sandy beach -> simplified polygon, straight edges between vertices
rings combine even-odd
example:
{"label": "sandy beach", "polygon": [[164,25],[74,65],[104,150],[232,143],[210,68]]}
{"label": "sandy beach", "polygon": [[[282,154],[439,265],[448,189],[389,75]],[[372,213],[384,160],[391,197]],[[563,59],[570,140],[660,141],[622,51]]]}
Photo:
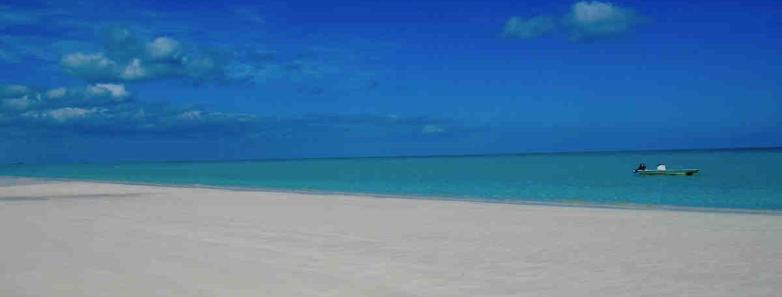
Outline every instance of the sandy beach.
{"label": "sandy beach", "polygon": [[450,296],[777,296],[782,290],[782,215],[563,207],[268,192],[51,181],[0,184],[0,296]]}

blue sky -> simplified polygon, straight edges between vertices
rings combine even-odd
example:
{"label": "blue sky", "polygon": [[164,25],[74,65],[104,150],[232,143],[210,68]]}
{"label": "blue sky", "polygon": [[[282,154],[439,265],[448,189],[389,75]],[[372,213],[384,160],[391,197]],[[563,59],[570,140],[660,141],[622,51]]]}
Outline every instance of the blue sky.
{"label": "blue sky", "polygon": [[407,1],[226,1],[194,1],[161,4],[154,1],[14,1],[0,3],[0,161],[55,162],[197,159],[227,159],[394,155],[470,154],[555,151],[782,146],[782,58],[778,53],[782,45],[782,3],[754,1]]}

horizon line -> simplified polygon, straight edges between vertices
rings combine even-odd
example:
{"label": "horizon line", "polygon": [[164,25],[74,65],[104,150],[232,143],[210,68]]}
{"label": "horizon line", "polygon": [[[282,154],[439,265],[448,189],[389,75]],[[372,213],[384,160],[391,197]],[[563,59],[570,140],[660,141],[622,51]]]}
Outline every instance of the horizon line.
{"label": "horizon line", "polygon": [[561,151],[541,151],[506,153],[490,153],[458,154],[400,155],[339,156],[311,157],[289,158],[258,158],[236,159],[202,159],[180,160],[145,160],[123,161],[81,161],[59,162],[10,162],[0,163],[0,165],[65,164],[124,164],[147,163],[194,163],[201,162],[205,163],[210,162],[216,163],[221,162],[267,162],[335,160],[362,159],[384,159],[407,158],[415,159],[420,158],[436,158],[440,157],[447,158],[486,157],[497,156],[516,156],[539,155],[572,154],[626,153],[643,152],[677,152],[710,151],[741,151],[764,150],[773,150],[782,149],[782,146],[761,146],[757,147],[728,147],[706,148],[678,148],[658,149],[604,150],[587,150],[577,151],[573,150]]}

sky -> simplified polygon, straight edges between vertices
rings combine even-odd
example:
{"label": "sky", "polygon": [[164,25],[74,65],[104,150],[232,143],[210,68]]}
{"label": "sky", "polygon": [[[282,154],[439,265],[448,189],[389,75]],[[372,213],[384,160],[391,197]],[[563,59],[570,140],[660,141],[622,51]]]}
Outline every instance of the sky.
{"label": "sky", "polygon": [[199,160],[506,153],[613,150],[683,149],[782,146],[782,3],[771,1],[408,1],[308,1],[298,0],[276,1],[33,1],[1,0],[0,5],[0,162],[86,162],[164,160]]}

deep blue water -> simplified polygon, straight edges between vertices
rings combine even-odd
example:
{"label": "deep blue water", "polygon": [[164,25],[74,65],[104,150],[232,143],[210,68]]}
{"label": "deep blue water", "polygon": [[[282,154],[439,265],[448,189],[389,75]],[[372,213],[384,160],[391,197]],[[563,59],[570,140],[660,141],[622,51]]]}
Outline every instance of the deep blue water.
{"label": "deep blue water", "polygon": [[[510,202],[578,203],[620,205],[639,205],[765,210],[782,210],[782,149],[756,150],[579,153],[449,157],[328,159],[269,161],[185,162],[31,165],[0,165],[0,175],[95,180],[180,185],[190,185],[383,194]],[[682,168],[701,168],[701,174],[692,177],[636,176],[631,172],[640,161],[649,164],[666,163],[669,169]]]}

